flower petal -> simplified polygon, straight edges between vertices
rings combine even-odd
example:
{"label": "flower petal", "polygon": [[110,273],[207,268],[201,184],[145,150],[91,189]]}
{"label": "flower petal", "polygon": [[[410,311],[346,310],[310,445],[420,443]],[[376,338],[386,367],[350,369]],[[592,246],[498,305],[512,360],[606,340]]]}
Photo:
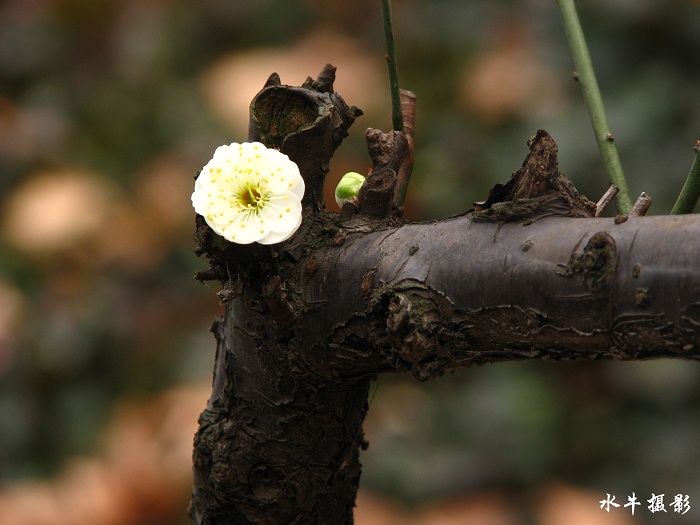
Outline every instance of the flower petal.
{"label": "flower petal", "polygon": [[292,192],[287,193],[270,199],[265,208],[264,212],[270,223],[270,230],[280,232],[289,230],[291,224],[291,229],[295,230],[299,226],[296,223],[296,218],[301,216],[302,209],[300,202]]}
{"label": "flower petal", "polygon": [[300,213],[297,219],[295,226],[290,230],[286,232],[276,232],[271,230],[267,235],[267,236],[257,241],[262,244],[273,244],[285,241],[293,235],[301,224],[302,218]]}

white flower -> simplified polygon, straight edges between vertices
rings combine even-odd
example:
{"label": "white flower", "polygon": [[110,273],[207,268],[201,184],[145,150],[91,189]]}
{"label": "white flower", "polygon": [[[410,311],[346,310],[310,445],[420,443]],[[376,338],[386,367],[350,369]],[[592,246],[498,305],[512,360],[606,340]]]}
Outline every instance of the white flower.
{"label": "white flower", "polygon": [[289,238],[300,226],[302,213],[301,200],[306,188],[298,168],[286,155],[276,150],[267,148],[261,143],[253,142],[220,146],[198,176],[191,199],[195,211],[204,217],[207,223],[215,232],[231,242],[246,244],[253,242],[272,244],[281,242]]}
{"label": "white flower", "polygon": [[348,172],[342,177],[337,186],[335,192],[335,201],[341,209],[346,201],[354,199],[358,194],[361,187],[365,181],[365,177],[356,172]]}

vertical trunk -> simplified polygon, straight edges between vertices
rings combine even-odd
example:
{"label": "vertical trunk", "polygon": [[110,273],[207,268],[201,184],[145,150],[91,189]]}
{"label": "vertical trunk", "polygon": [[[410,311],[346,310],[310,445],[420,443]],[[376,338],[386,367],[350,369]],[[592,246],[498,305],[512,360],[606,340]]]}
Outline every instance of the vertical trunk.
{"label": "vertical trunk", "polygon": [[298,165],[307,187],[302,203],[305,225],[286,246],[294,255],[271,246],[232,244],[215,235],[199,217],[196,238],[212,265],[208,271],[201,272],[197,278],[219,280],[226,286],[219,295],[227,304],[225,316],[212,325],[217,341],[212,397],[201,417],[194,445],[194,487],[189,516],[195,525],[252,524],[350,524],[360,475],[359,451],[363,443],[362,422],[367,409],[368,376],[340,380],[330,363],[323,372],[313,364],[325,361],[327,347],[310,342],[295,325],[299,313],[290,296],[299,286],[295,263],[308,249],[304,244],[304,231],[323,210],[323,186],[331,157],[361,110],[347,104],[332,90],[336,70],[328,64],[315,81],[309,78],[301,87],[284,86],[274,73],[252,103],[249,139],[279,149]]}
{"label": "vertical trunk", "polygon": [[363,442],[362,421],[366,412],[369,380],[338,383],[309,374],[309,370],[297,370],[290,356],[294,352],[288,339],[293,336],[273,324],[260,300],[243,295],[228,303],[224,318],[216,321],[212,329],[217,337],[217,352],[212,395],[200,419],[200,428],[196,436],[194,459],[195,483],[190,513],[193,523],[200,525],[263,523],[315,524],[319,523],[339,524],[352,523],[352,512],[360,475],[359,451]]}

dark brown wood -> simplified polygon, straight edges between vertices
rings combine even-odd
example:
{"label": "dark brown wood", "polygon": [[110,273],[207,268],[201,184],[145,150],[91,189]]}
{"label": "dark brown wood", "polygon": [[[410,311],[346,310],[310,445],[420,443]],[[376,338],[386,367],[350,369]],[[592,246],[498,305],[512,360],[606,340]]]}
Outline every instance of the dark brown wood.
{"label": "dark brown wood", "polygon": [[[647,359],[667,357],[698,360],[700,354],[700,216],[688,215],[664,217],[592,218],[596,208],[558,172],[556,143],[542,130],[529,142],[530,154],[508,183],[496,186],[475,211],[451,219],[404,225],[391,208],[395,171],[402,161],[402,135],[368,132],[368,144],[378,175],[360,197],[360,207],[344,209],[344,216],[325,212],[322,200],[323,179],[332,155],[359,112],[332,91],[332,67],[302,87],[287,87],[273,76],[252,104],[251,138],[279,147],[299,164],[309,192],[304,199],[304,221],[296,234],[281,246],[234,245],[213,234],[201,217],[196,221],[199,250],[211,263],[197,278],[221,281],[226,314],[211,327],[217,340],[212,395],[201,417],[194,450],[194,487],[190,513],[193,524],[350,524],[360,476],[359,451],[365,444],[362,431],[369,381],[382,372],[408,371],[422,381],[452,370],[481,363],[527,359]],[[378,205],[366,196],[377,189]]]}

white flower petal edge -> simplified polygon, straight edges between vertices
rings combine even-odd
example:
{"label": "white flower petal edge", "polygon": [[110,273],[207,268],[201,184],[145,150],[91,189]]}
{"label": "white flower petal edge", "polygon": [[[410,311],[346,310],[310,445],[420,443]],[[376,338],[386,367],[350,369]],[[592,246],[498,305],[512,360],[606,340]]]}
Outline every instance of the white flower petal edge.
{"label": "white flower petal edge", "polygon": [[215,232],[231,242],[242,244],[257,242],[263,244],[275,244],[288,239],[300,226],[302,213],[301,200],[304,194],[305,186],[297,165],[284,154],[257,142],[247,143],[235,143],[218,147],[212,158],[204,167],[197,178],[191,200],[195,211],[204,217],[207,223]]}

